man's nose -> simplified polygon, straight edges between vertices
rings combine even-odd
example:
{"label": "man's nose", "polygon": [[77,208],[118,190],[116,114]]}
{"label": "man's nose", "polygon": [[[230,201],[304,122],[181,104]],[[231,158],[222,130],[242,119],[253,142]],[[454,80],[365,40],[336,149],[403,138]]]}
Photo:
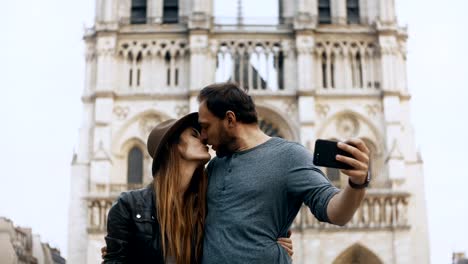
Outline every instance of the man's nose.
{"label": "man's nose", "polygon": [[206,132],[202,130],[200,136],[201,141],[205,144],[207,144],[207,134]]}

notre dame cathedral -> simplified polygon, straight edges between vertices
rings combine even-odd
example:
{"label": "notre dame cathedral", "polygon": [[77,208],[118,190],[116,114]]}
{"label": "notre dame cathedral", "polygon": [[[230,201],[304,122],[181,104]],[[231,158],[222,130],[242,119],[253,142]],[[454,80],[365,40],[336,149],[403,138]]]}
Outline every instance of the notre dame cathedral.
{"label": "notre dame cathedral", "polygon": [[[277,15],[270,18],[251,18],[243,15],[242,0],[97,0],[94,26],[85,30],[86,60],[85,83],[82,96],[83,114],[79,142],[72,161],[68,262],[72,264],[100,263],[100,249],[105,243],[107,212],[120,192],[141,187],[151,181],[151,159],[146,150],[145,142],[150,131],[156,124],[170,118],[176,118],[198,109],[196,95],[201,88],[213,82],[232,81],[249,90],[256,102],[261,127],[267,134],[302,143],[312,151],[316,138],[341,140],[356,137],[362,138],[371,148],[373,181],[361,206],[350,223],[342,228],[318,222],[305,207],[293,224],[294,263],[384,263],[429,263],[429,248],[422,162],[416,146],[409,114],[410,98],[406,77],[406,52],[407,30],[397,24],[394,0],[271,0],[271,5],[277,5]],[[221,5],[228,1],[235,1],[237,16],[231,18],[217,17],[214,11],[214,4]],[[337,187],[346,183],[346,179],[338,170],[322,168]]]}

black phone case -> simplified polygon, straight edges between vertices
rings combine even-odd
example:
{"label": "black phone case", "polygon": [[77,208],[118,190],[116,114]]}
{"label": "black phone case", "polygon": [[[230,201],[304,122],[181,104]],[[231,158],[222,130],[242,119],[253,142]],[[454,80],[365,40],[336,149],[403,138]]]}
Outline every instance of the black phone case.
{"label": "black phone case", "polygon": [[353,169],[353,167],[349,165],[342,162],[336,160],[336,156],[337,154],[350,157],[354,157],[351,154],[340,149],[337,145],[338,142],[334,141],[317,139],[315,143],[313,163],[317,166],[327,167],[341,169]]}

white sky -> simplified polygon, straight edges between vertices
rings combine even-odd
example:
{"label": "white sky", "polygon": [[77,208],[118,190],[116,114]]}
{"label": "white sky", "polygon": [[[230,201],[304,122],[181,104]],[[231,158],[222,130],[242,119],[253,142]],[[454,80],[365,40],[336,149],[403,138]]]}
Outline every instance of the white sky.
{"label": "white sky", "polygon": [[[3,100],[0,104],[1,123],[0,136],[0,215],[12,219],[16,225],[32,227],[33,232],[40,234],[43,240],[59,248],[66,255],[70,165],[73,150],[76,146],[82,111],[80,98],[84,81],[84,63],[83,24],[92,25],[94,15],[94,0],[66,1],[54,0],[28,1],[3,1],[0,23],[3,27],[0,37],[0,81]],[[417,143],[421,150],[424,161],[432,263],[450,263],[452,251],[468,251],[468,172],[463,166],[468,146],[468,68],[465,64],[468,60],[468,14],[468,1],[462,0],[397,0],[397,12],[401,25],[409,24],[408,59],[409,89],[413,96],[411,108]],[[260,17],[272,12],[267,6],[274,8],[272,4],[264,5],[269,0],[256,0],[261,7],[252,6],[254,1],[246,1],[245,15]],[[235,10],[217,11],[224,16],[235,16]]]}

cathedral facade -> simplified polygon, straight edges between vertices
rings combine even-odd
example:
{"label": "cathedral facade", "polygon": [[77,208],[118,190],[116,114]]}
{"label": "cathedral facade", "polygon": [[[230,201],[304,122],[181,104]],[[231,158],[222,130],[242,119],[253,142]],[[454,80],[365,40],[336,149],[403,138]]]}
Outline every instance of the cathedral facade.
{"label": "cathedral facade", "polygon": [[[176,118],[198,109],[196,97],[201,88],[214,82],[232,81],[249,90],[256,103],[262,129],[268,134],[299,142],[312,151],[317,138],[340,140],[356,137],[362,138],[371,150],[373,179],[363,202],[350,223],[342,228],[318,222],[306,207],[302,209],[293,225],[294,263],[429,263],[429,249],[422,160],[416,147],[409,114],[410,98],[406,77],[406,52],[407,30],[397,24],[394,0],[272,0],[271,5],[278,5],[278,16],[265,19],[243,17],[240,0],[236,18],[215,17],[213,0],[96,0],[96,15],[94,27],[85,30],[86,58],[85,84],[82,97],[83,115],[78,146],[72,161],[68,251],[68,263],[100,263],[100,249],[105,243],[107,212],[120,192],[141,187],[151,181],[151,160],[145,145],[148,134],[156,124],[170,118]],[[322,168],[336,186],[347,184],[346,177],[337,170]]]}

